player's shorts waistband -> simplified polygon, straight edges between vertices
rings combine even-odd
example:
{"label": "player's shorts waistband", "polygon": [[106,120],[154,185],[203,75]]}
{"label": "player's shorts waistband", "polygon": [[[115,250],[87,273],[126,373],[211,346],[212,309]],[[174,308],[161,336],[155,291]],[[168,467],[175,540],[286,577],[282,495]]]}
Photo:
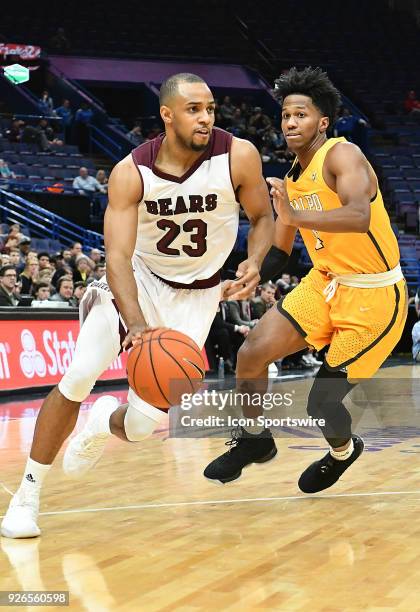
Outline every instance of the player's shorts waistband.
{"label": "player's shorts waistband", "polygon": [[326,303],[331,300],[340,284],[346,286],[360,288],[379,288],[393,285],[403,279],[404,279],[400,264],[391,270],[385,272],[372,274],[359,274],[335,275],[332,273],[328,273],[328,275],[331,279],[330,283],[325,288],[323,292],[326,296]]}
{"label": "player's shorts waistband", "polygon": [[180,283],[163,278],[153,272],[151,273],[164,283],[175,289],[205,289],[214,287],[220,284],[221,280],[220,271],[217,271],[214,275],[206,279],[197,280],[192,283],[188,284]]}

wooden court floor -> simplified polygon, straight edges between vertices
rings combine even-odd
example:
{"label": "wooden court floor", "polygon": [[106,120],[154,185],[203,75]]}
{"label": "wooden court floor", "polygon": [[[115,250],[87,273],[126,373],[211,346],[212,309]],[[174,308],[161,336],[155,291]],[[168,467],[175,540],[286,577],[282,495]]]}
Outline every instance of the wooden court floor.
{"label": "wooden court floor", "polygon": [[[318,434],[302,437],[287,434],[277,439],[278,457],[268,465],[248,467],[239,481],[219,487],[202,478],[203,467],[223,449],[223,439],[170,439],[165,428],[143,443],[130,445],[113,439],[95,470],[77,484],[62,477],[60,456],[45,484],[40,523],[43,537],[30,540],[0,539],[0,590],[69,590],[71,610],[104,611],[162,611],[265,610],[341,612],[367,610],[372,612],[420,610],[420,396],[407,399],[420,377],[420,366],[403,365],[381,370],[379,376],[397,381],[388,416],[385,399],[377,414],[362,416],[356,428],[365,439],[366,452],[334,487],[311,498],[299,492],[296,482],[302,470],[325,453],[325,444]],[[5,403],[0,408],[0,515],[4,514],[10,495],[17,487],[31,440],[35,411],[28,407],[20,417]],[[77,424],[80,429],[89,411],[84,409]],[[401,419],[395,413],[395,405],[400,406]]]}

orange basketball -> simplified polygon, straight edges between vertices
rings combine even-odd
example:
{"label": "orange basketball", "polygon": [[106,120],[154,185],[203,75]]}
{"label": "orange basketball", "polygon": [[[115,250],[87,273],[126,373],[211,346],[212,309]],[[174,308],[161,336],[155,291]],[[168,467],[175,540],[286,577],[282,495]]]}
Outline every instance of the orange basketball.
{"label": "orange basketball", "polygon": [[148,403],[158,408],[165,409],[180,402],[182,394],[186,393],[190,394],[195,393],[204,377],[205,373],[205,365],[199,348],[191,338],[181,332],[169,329],[158,329],[153,331],[144,333],[141,340],[131,351],[128,357],[127,366],[128,383],[138,396]]}

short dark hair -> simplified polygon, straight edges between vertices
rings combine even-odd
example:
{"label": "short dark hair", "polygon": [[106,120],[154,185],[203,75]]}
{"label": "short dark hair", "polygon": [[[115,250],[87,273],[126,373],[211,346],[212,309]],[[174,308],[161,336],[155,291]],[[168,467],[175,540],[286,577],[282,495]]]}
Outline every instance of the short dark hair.
{"label": "short dark hair", "polygon": [[39,252],[38,255],[38,259],[40,259],[42,257],[48,257],[49,261],[51,261],[51,257],[49,253],[47,252]]}
{"label": "short dark hair", "polygon": [[50,283],[42,281],[40,281],[32,286],[32,288],[31,295],[35,296],[38,290],[42,288],[49,288],[51,291],[51,287]]}
{"label": "short dark hair", "polygon": [[197,75],[190,73],[179,73],[169,77],[162,83],[159,94],[159,102],[160,106],[165,105],[169,99],[178,92],[179,86],[182,83],[202,83],[206,84],[204,80]]}
{"label": "short dark hair", "polygon": [[4,277],[7,271],[12,270],[16,272],[17,273],[16,267],[10,264],[9,264],[2,266],[0,269],[0,277]]}
{"label": "short dark hair", "polygon": [[276,288],[276,287],[273,282],[269,281],[267,281],[261,285],[261,290],[265,290],[271,289],[275,290]]}
{"label": "short dark hair", "polygon": [[330,127],[333,124],[339,108],[341,104],[341,97],[339,92],[332,83],[328,77],[327,73],[320,68],[307,67],[299,71],[296,67],[292,67],[290,70],[280,76],[275,82],[274,95],[281,105],[287,96],[294,94],[300,94],[310,97],[314,105],[320,110],[323,115],[328,117],[330,122]]}

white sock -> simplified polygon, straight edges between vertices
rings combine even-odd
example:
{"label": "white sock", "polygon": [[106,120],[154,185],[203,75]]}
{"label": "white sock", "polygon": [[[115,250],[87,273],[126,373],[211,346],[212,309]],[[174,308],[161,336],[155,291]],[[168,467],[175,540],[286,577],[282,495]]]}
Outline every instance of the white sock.
{"label": "white sock", "polygon": [[247,432],[253,435],[257,435],[261,434],[264,430],[265,429],[263,425],[259,424],[255,418],[254,420],[254,424],[247,424],[243,429]]}
{"label": "white sock", "polygon": [[330,453],[333,458],[340,461],[343,461],[347,459],[352,455],[354,449],[354,445],[353,440],[351,437],[350,442],[350,443],[347,449],[341,451],[337,451],[330,447]]}
{"label": "white sock", "polygon": [[39,463],[29,457],[26,464],[21,483],[19,489],[21,491],[33,491],[37,489],[40,490],[42,486],[44,480],[51,467],[51,464],[48,465]]}

